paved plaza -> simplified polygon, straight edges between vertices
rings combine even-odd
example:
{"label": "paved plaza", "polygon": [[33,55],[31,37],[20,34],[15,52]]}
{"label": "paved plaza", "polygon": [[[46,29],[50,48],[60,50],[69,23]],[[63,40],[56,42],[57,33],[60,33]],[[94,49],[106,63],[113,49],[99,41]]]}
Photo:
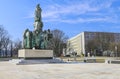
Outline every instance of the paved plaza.
{"label": "paved plaza", "polygon": [[120,79],[120,65],[118,64],[112,64],[96,63],[89,63],[73,64],[39,64],[23,65],[16,65],[7,61],[0,61],[0,79]]}

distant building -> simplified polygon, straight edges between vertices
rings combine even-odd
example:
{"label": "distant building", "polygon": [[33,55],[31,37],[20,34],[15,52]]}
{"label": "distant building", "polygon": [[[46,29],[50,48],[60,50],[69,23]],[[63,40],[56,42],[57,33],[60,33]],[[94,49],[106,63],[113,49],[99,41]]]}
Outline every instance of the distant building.
{"label": "distant building", "polygon": [[[89,44],[91,40],[92,42],[91,43],[91,47],[93,43],[94,44],[95,41],[100,42],[98,43],[102,45],[100,46],[100,45],[96,47],[99,47],[99,49],[103,50],[105,48],[101,47],[106,44],[113,43],[113,42],[116,43],[120,42],[120,33],[116,33],[104,32],[90,32],[84,31],[86,32],[83,32],[79,34],[74,37],[70,38],[67,42],[67,54],[71,54],[73,52],[77,52],[77,55],[88,54],[86,53],[91,51],[87,49],[91,48],[89,47],[88,46],[88,42]],[[94,52],[95,49],[92,49],[90,50]],[[101,44],[104,43],[103,45]]]}

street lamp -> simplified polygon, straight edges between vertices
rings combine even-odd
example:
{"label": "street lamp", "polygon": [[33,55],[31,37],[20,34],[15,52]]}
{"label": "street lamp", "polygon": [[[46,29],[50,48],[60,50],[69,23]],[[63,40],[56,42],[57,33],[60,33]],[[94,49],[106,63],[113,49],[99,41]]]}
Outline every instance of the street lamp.
{"label": "street lamp", "polygon": [[117,59],[117,46],[115,46],[116,57]]}

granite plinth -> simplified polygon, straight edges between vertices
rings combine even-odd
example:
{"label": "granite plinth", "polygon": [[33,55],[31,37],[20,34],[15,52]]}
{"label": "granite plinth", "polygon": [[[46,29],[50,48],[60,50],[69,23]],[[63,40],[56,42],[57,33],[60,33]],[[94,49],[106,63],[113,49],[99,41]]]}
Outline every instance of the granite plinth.
{"label": "granite plinth", "polygon": [[48,59],[49,58],[53,58],[53,50],[38,50],[34,49],[36,50],[30,49],[22,49],[18,51],[18,56],[19,58],[30,59],[37,59],[44,58],[42,59],[47,58]]}

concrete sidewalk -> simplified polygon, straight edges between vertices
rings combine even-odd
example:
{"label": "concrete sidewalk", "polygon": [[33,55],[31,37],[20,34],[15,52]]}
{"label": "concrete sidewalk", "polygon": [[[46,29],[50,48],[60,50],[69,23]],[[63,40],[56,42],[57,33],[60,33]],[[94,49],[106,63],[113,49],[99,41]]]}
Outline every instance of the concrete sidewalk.
{"label": "concrete sidewalk", "polygon": [[120,79],[120,65],[118,64],[112,64],[96,63],[89,63],[73,64],[42,64],[26,65],[16,65],[11,63],[7,61],[2,61],[4,62],[0,62],[0,79]]}

